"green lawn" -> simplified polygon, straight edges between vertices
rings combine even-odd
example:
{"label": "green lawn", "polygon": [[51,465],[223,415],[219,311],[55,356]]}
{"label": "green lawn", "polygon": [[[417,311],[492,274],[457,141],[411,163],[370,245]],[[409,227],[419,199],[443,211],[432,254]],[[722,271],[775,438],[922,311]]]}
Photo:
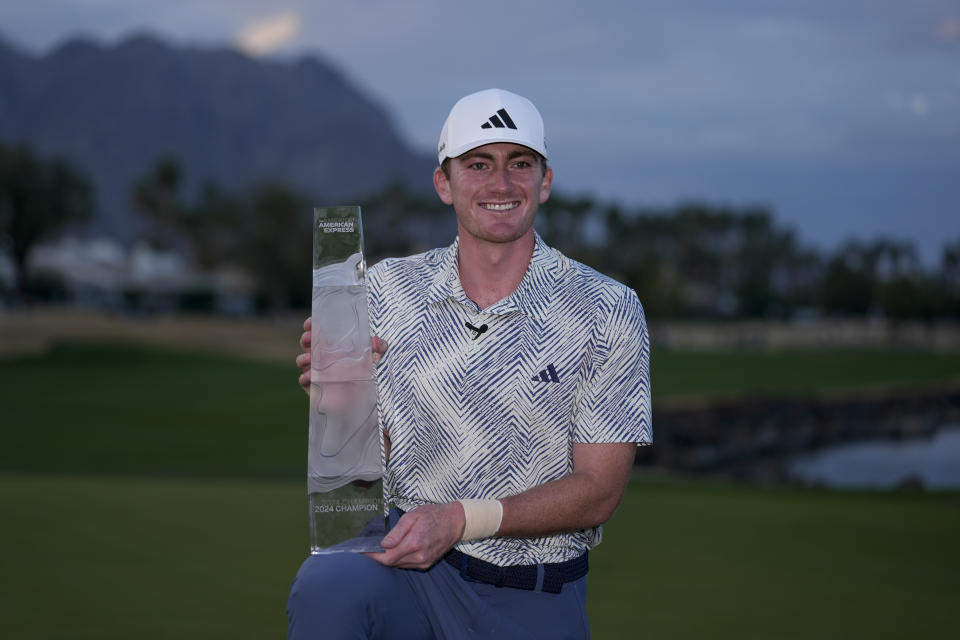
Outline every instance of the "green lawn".
{"label": "green lawn", "polygon": [[653,638],[810,639],[956,638],[956,604],[960,599],[960,554],[956,543],[960,536],[960,494],[859,493],[739,486],[677,480],[666,482],[632,482],[618,512],[605,529],[605,540],[592,555],[589,609],[596,638],[648,637]]}
{"label": "green lawn", "polygon": [[[59,347],[42,356],[0,361],[0,510],[0,636],[14,638],[264,638],[284,636],[287,587],[307,549],[305,462],[307,406],[293,368],[220,357],[126,347],[88,345]],[[960,493],[849,493],[636,478],[592,559],[590,613],[596,638],[845,638],[956,637],[954,606],[960,598]],[[916,352],[716,353],[656,352],[652,363],[656,396],[761,389],[804,392],[822,386],[943,379],[957,376],[959,355]]]}
{"label": "green lawn", "polygon": [[910,386],[948,380],[960,381],[960,352],[937,352],[916,350],[816,350],[761,351],[757,350],[654,350],[651,360],[653,399],[689,394],[740,394],[749,392],[776,393],[807,393],[859,388],[875,385]]}
{"label": "green lawn", "polygon": [[4,559],[0,579],[0,637],[23,639],[202,639],[283,638],[286,622],[284,611],[287,589],[308,548],[305,484],[290,480],[233,480],[35,475],[0,475],[0,512],[4,513],[0,536]]}
{"label": "green lawn", "polygon": [[296,368],[207,355],[108,345],[68,345],[58,346],[42,357],[0,361],[0,427],[5,443],[0,449],[0,471],[211,476],[275,476],[294,478],[306,473],[308,399],[296,384]]}
{"label": "green lawn", "polygon": [[[592,557],[589,608],[595,638],[905,638],[955,638],[960,568],[960,495],[863,494],[752,488],[683,481],[658,482],[636,479]],[[283,638],[287,589],[307,546],[304,486],[298,481],[3,475],[0,479],[1,547],[6,550],[0,580],[0,627],[8,638],[146,639],[177,638]]]}

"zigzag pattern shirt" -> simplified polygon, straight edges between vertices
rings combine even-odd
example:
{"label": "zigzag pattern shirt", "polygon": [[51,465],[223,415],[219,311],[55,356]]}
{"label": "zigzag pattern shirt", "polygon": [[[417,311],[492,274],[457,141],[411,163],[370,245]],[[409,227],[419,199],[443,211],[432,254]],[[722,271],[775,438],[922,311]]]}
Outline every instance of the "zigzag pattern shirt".
{"label": "zigzag pattern shirt", "polygon": [[[370,269],[367,283],[372,331],[390,345],[377,368],[381,425],[390,433],[392,448],[385,480],[386,498],[404,510],[466,498],[503,498],[572,473],[572,443],[652,442],[648,333],[641,304],[633,291],[547,246],[538,235],[532,261],[520,285],[511,295],[483,311],[467,298],[460,284],[457,265],[458,243],[406,258],[384,260]],[[558,562],[576,557],[600,543],[601,527],[533,538],[494,537],[457,544],[462,552],[498,565]],[[476,340],[464,323],[489,326]]]}

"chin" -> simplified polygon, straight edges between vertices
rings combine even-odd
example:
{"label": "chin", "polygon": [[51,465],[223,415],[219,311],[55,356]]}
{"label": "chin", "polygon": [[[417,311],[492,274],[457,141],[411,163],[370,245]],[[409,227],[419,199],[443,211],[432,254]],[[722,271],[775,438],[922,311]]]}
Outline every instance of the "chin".
{"label": "chin", "polygon": [[502,244],[514,242],[523,238],[527,234],[529,230],[513,230],[515,231],[496,232],[492,232],[484,235],[482,238],[488,241]]}

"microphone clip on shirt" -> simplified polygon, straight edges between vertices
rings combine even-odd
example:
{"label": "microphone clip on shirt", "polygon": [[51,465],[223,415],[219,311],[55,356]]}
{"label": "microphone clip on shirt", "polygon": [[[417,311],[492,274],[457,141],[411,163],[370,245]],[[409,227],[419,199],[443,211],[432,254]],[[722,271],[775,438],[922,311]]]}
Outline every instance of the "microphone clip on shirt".
{"label": "microphone clip on shirt", "polygon": [[484,323],[478,327],[474,326],[470,322],[466,322],[465,325],[468,329],[474,332],[473,340],[479,339],[480,335],[488,330],[488,325]]}

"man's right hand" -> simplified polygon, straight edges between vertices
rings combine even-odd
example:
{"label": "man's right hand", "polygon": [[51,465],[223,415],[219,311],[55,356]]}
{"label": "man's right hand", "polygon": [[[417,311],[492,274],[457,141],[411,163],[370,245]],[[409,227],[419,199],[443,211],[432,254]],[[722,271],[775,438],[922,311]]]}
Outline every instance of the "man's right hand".
{"label": "man's right hand", "polygon": [[310,356],[311,339],[312,317],[308,317],[303,324],[304,331],[300,338],[300,345],[302,352],[296,358],[296,363],[301,372],[299,379],[299,384],[309,396],[310,389],[310,369],[311,365]]}
{"label": "man's right hand", "polygon": [[[311,343],[312,317],[308,317],[303,324],[304,331],[300,338],[301,353],[296,358],[296,365],[300,369],[299,384],[309,396],[310,391]],[[372,357],[374,364],[378,363],[384,354],[388,346],[387,343],[378,337],[374,336],[371,339]]]}
{"label": "man's right hand", "polygon": [[[299,379],[299,383],[309,397],[310,391],[310,378],[311,362],[310,358],[311,340],[312,318],[308,317],[303,324],[304,331],[300,338],[300,345],[302,352],[296,358],[296,363],[301,372]],[[374,364],[378,363],[384,354],[388,346],[386,342],[375,336],[371,337],[372,357]],[[391,443],[389,434],[384,428],[383,433],[384,443],[385,463],[389,462]]]}

